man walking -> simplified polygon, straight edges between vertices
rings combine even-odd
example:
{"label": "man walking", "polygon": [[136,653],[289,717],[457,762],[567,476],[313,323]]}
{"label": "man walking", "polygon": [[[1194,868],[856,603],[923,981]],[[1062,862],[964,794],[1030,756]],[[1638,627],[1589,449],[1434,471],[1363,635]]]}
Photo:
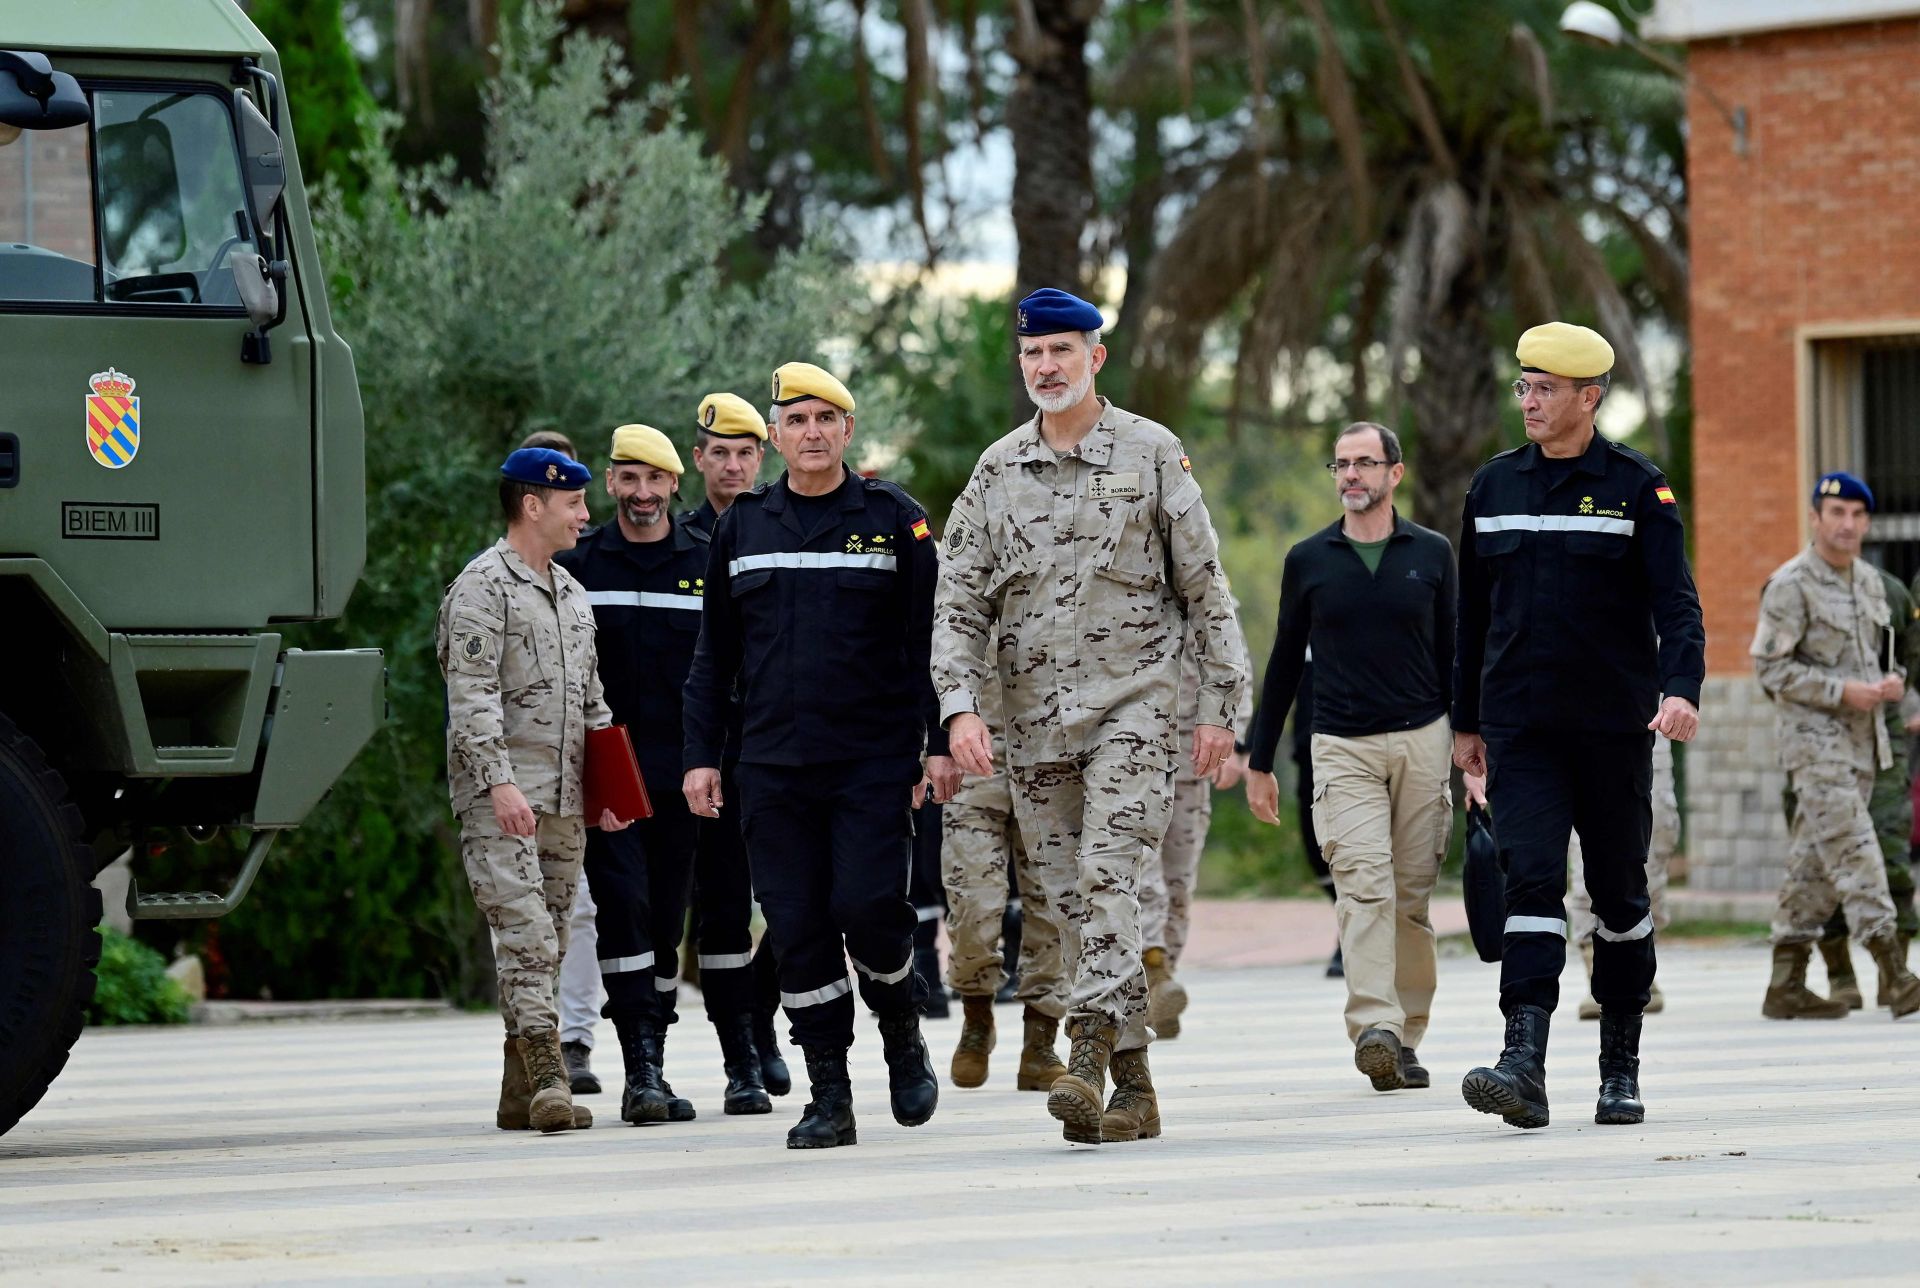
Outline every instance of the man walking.
{"label": "man walking", "polygon": [[738,774],[741,818],[756,891],[778,954],[781,997],[808,1066],[812,1098],[787,1140],[790,1148],[833,1147],[857,1142],[847,1064],[855,1016],[845,958],[854,960],[862,997],[879,1019],[896,1122],[917,1127],[933,1116],[938,1089],[918,1022],[926,987],[912,968],[914,913],[907,897],[914,792],[926,774],[944,798],[957,781],[935,713],[927,667],[936,561],[925,512],[896,484],[855,475],[842,463],[853,434],[854,398],[839,380],[813,364],[788,363],[773,374],[774,437],[788,470],[774,485],[739,496],[721,518],[712,540],[700,639],[686,689],[685,796],[696,815],[718,819],[728,800],[721,775],[729,698],[738,684],[745,692]]}
{"label": "man walking", "polygon": [[1450,740],[1446,711],[1454,643],[1454,560],[1447,538],[1397,515],[1392,497],[1405,472],[1399,437],[1386,426],[1359,421],[1341,432],[1329,465],[1344,513],[1342,519],[1292,547],[1285,560],[1277,631],[1250,742],[1248,798],[1256,818],[1277,826],[1279,787],[1273,771],[1276,751],[1310,646],[1315,668],[1310,750],[1314,788],[1312,822],[1334,882],[1338,931],[1348,993],[1345,1020],[1356,1067],[1378,1091],[1431,1085],[1415,1054],[1427,1028],[1438,968],[1429,905],[1451,831]]}
{"label": "man walking", "polygon": [[1906,690],[1880,574],[1858,562],[1874,503],[1872,491],[1852,474],[1824,475],[1812,493],[1811,545],[1773,574],[1763,592],[1758,627],[1751,648],[1760,685],[1775,703],[1777,751],[1795,801],[1788,866],[1773,925],[1773,972],[1761,1013],[1771,1018],[1844,1018],[1847,1001],[1819,998],[1804,985],[1811,949],[1837,906],[1880,969],[1886,1001],[1895,1019],[1920,1009],[1920,982],[1906,967],[1881,849],[1868,808],[1876,771],[1891,766],[1892,756],[1882,705],[1900,700]]}
{"label": "man walking", "polygon": [[[589,517],[583,494],[591,472],[555,450],[516,449],[501,467],[500,499],[507,535],[468,564],[441,601],[436,630],[436,655],[448,688],[448,792],[460,825],[463,862],[476,903],[493,932],[500,1003],[507,1030],[497,1126],[554,1132],[591,1125],[591,1114],[574,1106],[559,1040],[556,980],[586,840],[582,776],[586,730],[612,723],[596,667],[594,618],[583,589],[552,557],[575,544]],[[626,823],[605,812],[595,823],[604,832],[618,832]]]}
{"label": "man walking", "polygon": [[[1197,775],[1212,774],[1233,752],[1231,721],[1248,677],[1232,660],[1232,604],[1201,492],[1177,439],[1164,428],[1113,406],[1093,391],[1105,355],[1098,309],[1062,291],[1042,288],[1018,305],[1018,357],[1036,416],[984,452],[947,523],[933,672],[956,761],[971,775],[993,773],[992,735],[979,713],[982,692],[997,671],[1006,707],[1006,757],[1019,826],[1049,905],[1061,916],[1071,974],[1069,1070],[1052,1084],[1047,1106],[1070,1142],[1130,1141],[1160,1134],[1160,1112],[1148,1069],[1147,986],[1142,961],[1138,892],[1145,855],[1165,834],[1170,806],[1182,637],[1189,621],[1196,623],[1200,690],[1191,766]],[[1115,1093],[1103,1109],[1106,1076],[1111,1063]]]}
{"label": "man walking", "polygon": [[1468,1105],[1526,1129],[1549,1125],[1543,1061],[1569,935],[1565,899],[1569,837],[1578,832],[1597,926],[1591,993],[1601,1006],[1597,1124],[1639,1123],[1645,1117],[1637,1080],[1640,1030],[1655,973],[1654,933],[1645,870],[1651,830],[1651,746],[1656,732],[1683,743],[1696,734],[1705,637],[1675,496],[1654,462],[1597,434],[1593,419],[1609,385],[1613,349],[1591,329],[1555,322],[1525,331],[1516,349],[1522,375],[1513,385],[1530,443],[1493,457],[1468,487],[1460,546],[1460,605],[1454,687],[1454,763],[1485,777],[1507,875],[1500,1005],[1506,1018],[1505,1046],[1496,1066],[1471,1069],[1461,1087]]}

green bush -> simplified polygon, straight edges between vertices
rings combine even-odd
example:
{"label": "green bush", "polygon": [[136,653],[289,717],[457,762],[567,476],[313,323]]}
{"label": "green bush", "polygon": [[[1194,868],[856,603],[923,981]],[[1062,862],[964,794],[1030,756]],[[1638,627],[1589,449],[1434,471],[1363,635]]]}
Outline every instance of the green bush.
{"label": "green bush", "polygon": [[103,942],[100,961],[96,969],[97,988],[87,1016],[89,1024],[179,1024],[187,1020],[191,1001],[180,985],[166,974],[166,960],[155,950],[124,935],[108,926],[99,927]]}

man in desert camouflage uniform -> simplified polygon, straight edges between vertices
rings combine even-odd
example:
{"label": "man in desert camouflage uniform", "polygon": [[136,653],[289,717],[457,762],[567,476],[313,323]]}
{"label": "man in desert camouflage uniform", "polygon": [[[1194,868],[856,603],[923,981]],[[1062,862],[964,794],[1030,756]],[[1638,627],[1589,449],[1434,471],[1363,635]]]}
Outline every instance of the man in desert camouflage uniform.
{"label": "man in desert camouflage uniform", "polygon": [[1021,892],[1021,928],[1015,997],[1023,1003],[1023,1046],[1016,1077],[1016,1089],[1046,1091],[1066,1068],[1055,1052],[1059,1022],[1066,1014],[1069,992],[1058,916],[1041,888],[1021,837],[1004,763],[1004,706],[997,674],[989,674],[978,693],[978,714],[989,729],[995,763],[991,775],[966,779],[952,799],[943,805],[943,882],[948,901],[947,926],[950,939],[949,983],[962,1000],[964,1018],[949,1073],[955,1087],[970,1088],[984,1085],[996,1036],[992,1006],[1013,965],[1004,960],[1001,942],[1010,868]]}
{"label": "man in desert camouflage uniform", "polygon": [[[497,1126],[548,1132],[591,1126],[591,1115],[573,1105],[559,1041],[556,981],[585,847],[583,768],[585,732],[611,723],[596,667],[594,616],[583,589],[551,556],[573,546],[589,518],[583,494],[591,472],[552,448],[513,451],[501,469],[501,504],[509,526],[505,537],[471,561],[448,590],[439,610],[435,651],[447,685],[449,791],[460,825],[463,862],[475,900],[493,931],[500,1003],[508,1032]],[[626,825],[604,812],[597,825],[615,831]]]}
{"label": "man in desert camouflage uniform", "polygon": [[[977,711],[996,659],[1006,707],[1005,747],[1016,816],[1047,903],[1062,917],[1072,980],[1069,1069],[1051,1088],[1048,1107],[1070,1141],[1132,1140],[1159,1134],[1160,1120],[1144,1049],[1149,1041],[1137,891],[1147,851],[1164,837],[1170,806],[1182,637],[1188,620],[1197,624],[1200,691],[1192,767],[1197,775],[1212,774],[1232,753],[1231,721],[1249,679],[1228,644],[1234,615],[1211,524],[1179,441],[1162,427],[1113,407],[1092,390],[1105,356],[1097,309],[1065,293],[1045,288],[1019,304],[1018,358],[1037,416],[984,452],[947,525],[934,628],[933,673],[956,762],[973,775],[992,772],[991,734]],[[1102,1103],[1110,1063],[1116,1088],[1103,1116]]]}
{"label": "man in desert camouflage uniform", "polygon": [[1760,685],[1776,703],[1777,752],[1796,798],[1790,854],[1773,927],[1774,963],[1762,1013],[1771,1018],[1843,1018],[1849,1010],[1845,1001],[1819,998],[1804,982],[1813,944],[1837,905],[1881,969],[1894,1018],[1920,1009],[1920,982],[1904,966],[1881,852],[1867,807],[1876,771],[1892,767],[1892,755],[1881,706],[1902,699],[1905,685],[1893,652],[1889,609],[1882,579],[1857,560],[1873,506],[1873,494],[1861,480],[1837,472],[1821,478],[1812,497],[1812,545],[1773,573],[1763,593],[1756,635],[1751,646]]}
{"label": "man in desert camouflage uniform", "polygon": [[[1210,776],[1194,775],[1186,765],[1176,769],[1169,826],[1162,843],[1148,854],[1140,892],[1143,962],[1149,985],[1149,1025],[1160,1040],[1178,1037],[1189,994],[1175,975],[1191,923],[1191,903],[1211,819],[1213,790],[1229,790],[1243,778],[1247,765],[1246,751],[1237,744],[1234,753]],[[1189,739],[1199,716],[1199,671],[1190,646],[1183,652],[1178,703],[1178,729]],[[1237,667],[1252,672],[1237,614],[1230,635]],[[1252,689],[1250,683],[1235,717],[1235,730],[1243,735],[1253,722]]]}

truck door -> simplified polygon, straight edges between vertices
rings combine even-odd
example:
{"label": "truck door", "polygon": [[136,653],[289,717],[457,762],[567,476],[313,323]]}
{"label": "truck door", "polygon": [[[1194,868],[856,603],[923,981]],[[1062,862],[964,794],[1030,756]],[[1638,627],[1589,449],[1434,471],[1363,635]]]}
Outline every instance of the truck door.
{"label": "truck door", "polygon": [[85,80],[92,122],[60,130],[0,130],[0,436],[0,471],[0,556],[35,556],[47,561],[109,629],[238,629],[312,613],[315,593],[311,358],[297,299],[291,301],[269,364],[242,363],[242,340],[250,327],[230,265],[234,255],[255,255],[230,88],[219,83]]}

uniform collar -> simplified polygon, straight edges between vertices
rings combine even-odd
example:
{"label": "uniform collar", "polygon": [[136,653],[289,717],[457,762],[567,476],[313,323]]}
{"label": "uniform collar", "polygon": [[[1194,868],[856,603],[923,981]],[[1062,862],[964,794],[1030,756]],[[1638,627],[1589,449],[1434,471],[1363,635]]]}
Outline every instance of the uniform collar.
{"label": "uniform collar", "polygon": [[[498,554],[508,571],[521,580],[544,588],[544,584],[503,536],[496,543],[494,549]],[[549,567],[553,568],[558,566],[550,560]]]}
{"label": "uniform collar", "polygon": [[671,534],[662,541],[646,543],[628,541],[621,529],[617,517],[607,521],[592,533],[592,540],[602,550],[610,554],[627,558],[650,566],[661,561],[664,556],[682,552],[694,547],[697,541],[686,529],[679,516],[670,515],[665,521],[671,524]]}
{"label": "uniform collar", "polygon": [[[778,515],[789,511],[794,494],[791,490],[787,474],[783,472],[780,477],[766,492],[762,507],[768,512]],[[853,471],[842,463],[842,480],[837,491],[816,499],[822,500],[835,495],[839,496],[841,510],[861,510],[864,504],[857,487],[850,486],[854,476]]]}
{"label": "uniform collar", "polygon": [[1815,578],[1839,588],[1850,588],[1860,583],[1859,572],[1862,561],[1857,557],[1845,574],[1834,567],[1822,557],[1810,542],[1804,550],[1804,562]]}
{"label": "uniform collar", "polygon": [[[1111,462],[1117,436],[1113,420],[1116,410],[1104,396],[1095,395],[1102,408],[1102,413],[1095,425],[1067,456],[1076,456],[1092,465],[1105,466]],[[1033,461],[1048,463],[1060,459],[1060,455],[1047,444],[1040,430],[1040,414],[1036,413],[1023,427],[1024,433],[1008,462],[1017,465]]]}
{"label": "uniform collar", "polygon": [[[1605,476],[1610,443],[1595,427],[1587,448],[1577,460],[1576,472],[1599,476]],[[1530,441],[1521,452],[1516,468],[1521,471],[1530,471],[1547,459],[1538,444]]]}

